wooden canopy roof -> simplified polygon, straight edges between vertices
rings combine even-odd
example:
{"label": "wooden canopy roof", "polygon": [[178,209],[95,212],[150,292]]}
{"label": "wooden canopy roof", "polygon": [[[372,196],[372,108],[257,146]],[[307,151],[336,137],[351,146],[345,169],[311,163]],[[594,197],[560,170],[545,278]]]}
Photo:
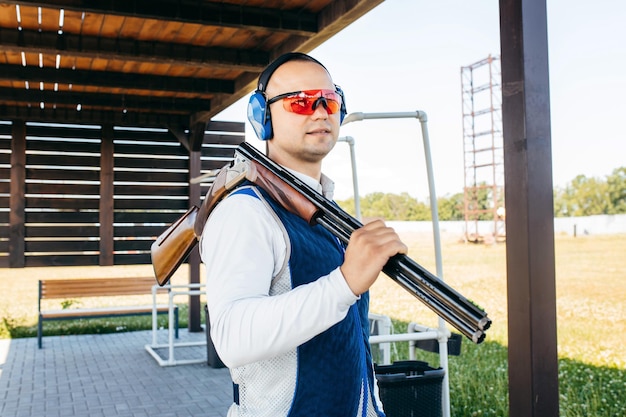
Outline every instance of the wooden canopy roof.
{"label": "wooden canopy roof", "polygon": [[0,1],[0,119],[76,123],[114,123],[118,125],[168,127],[191,150],[200,150],[205,124],[215,115],[254,89],[257,75],[276,56],[289,51],[309,52],[384,0],[150,0],[90,1],[85,0],[17,1]]}

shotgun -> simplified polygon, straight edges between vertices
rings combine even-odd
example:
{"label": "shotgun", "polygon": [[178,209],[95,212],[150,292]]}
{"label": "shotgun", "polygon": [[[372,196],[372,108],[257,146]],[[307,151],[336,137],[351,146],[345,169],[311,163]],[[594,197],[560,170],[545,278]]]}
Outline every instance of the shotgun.
{"label": "shotgun", "polygon": [[[221,170],[208,192],[195,220],[194,229],[194,237],[200,237],[209,213],[220,200],[241,183],[246,180],[265,190],[274,199],[287,210],[299,216],[311,225],[319,224],[342,241],[347,244],[353,231],[363,226],[361,223],[332,202],[305,184],[299,179],[245,142],[237,148],[235,161]],[[404,254],[398,254],[390,258],[382,271],[474,343],[481,343],[485,337],[485,331],[491,326],[491,320],[483,310],[457,292],[440,279]],[[160,261],[159,256],[153,253],[153,264]],[[179,221],[175,224],[190,226]],[[166,238],[161,246],[168,242]]]}

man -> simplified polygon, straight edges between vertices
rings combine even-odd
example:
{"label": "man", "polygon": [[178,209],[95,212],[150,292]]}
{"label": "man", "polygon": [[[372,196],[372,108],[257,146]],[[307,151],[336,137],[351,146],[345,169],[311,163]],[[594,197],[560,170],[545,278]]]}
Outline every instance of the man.
{"label": "man", "polygon": [[[230,369],[235,388],[235,402],[229,411],[229,416],[323,416],[352,417],[384,415],[377,397],[369,344],[368,291],[390,256],[408,251],[395,232],[381,221],[371,222],[353,233],[346,248],[322,226],[310,226],[303,220],[288,212],[257,187],[247,186],[236,190],[216,207],[206,223],[200,246],[202,258],[207,268],[207,297],[213,342],[221,359]],[[268,156],[328,198],[332,198],[333,183],[321,173],[322,160],[333,148],[338,138],[340,123],[345,113],[343,93],[333,82],[326,68],[308,55],[292,53],[280,57],[260,75],[258,89],[250,100],[249,117],[259,137],[267,142]]]}

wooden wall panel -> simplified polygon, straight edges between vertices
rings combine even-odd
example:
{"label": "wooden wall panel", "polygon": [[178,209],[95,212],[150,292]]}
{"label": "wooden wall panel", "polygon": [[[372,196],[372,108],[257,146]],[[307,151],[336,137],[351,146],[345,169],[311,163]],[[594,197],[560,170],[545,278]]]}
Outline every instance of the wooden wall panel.
{"label": "wooden wall panel", "polygon": [[92,265],[94,255],[98,254],[98,203],[100,196],[99,174],[100,156],[100,128],[92,126],[46,125],[38,123],[26,123],[26,173],[25,196],[25,265]]}
{"label": "wooden wall panel", "polygon": [[11,138],[11,124],[6,122],[0,122],[0,267],[8,267],[9,243],[9,218],[10,172]]}
{"label": "wooden wall panel", "polygon": [[20,120],[13,122],[11,132],[11,156],[10,193],[9,208],[10,206],[9,219],[9,243],[8,264],[12,267],[23,267],[25,254],[24,249],[25,227],[24,219],[25,207],[25,184],[26,180],[25,176],[26,156],[26,127],[25,122]]}
{"label": "wooden wall panel", "polygon": [[[25,123],[26,145],[24,191],[24,243],[23,266],[123,264],[143,264],[151,262],[149,249],[152,243],[165,228],[180,217],[190,206],[190,159],[187,151],[172,134],[165,130],[54,124]],[[245,139],[242,123],[214,122],[208,124],[200,159],[201,173],[220,168],[232,159],[235,147]],[[12,123],[0,122],[0,267],[9,266],[9,214],[10,194]],[[108,158],[100,152],[112,155],[112,180],[102,173],[110,170]],[[200,186],[203,196],[210,185],[209,181]],[[112,234],[110,247],[102,242],[108,238],[108,233]],[[111,141],[110,146],[103,146],[104,141]],[[112,188],[110,193],[103,181]]]}
{"label": "wooden wall panel", "polygon": [[[92,181],[96,182],[99,181],[99,169],[89,169],[91,170],[77,168],[71,165],[67,165],[48,169],[44,168],[33,169],[27,168],[26,173],[27,177],[32,180],[46,180],[85,181]],[[32,158],[30,160],[32,163]]]}
{"label": "wooden wall panel", "polygon": [[32,226],[37,223],[44,224],[64,224],[68,223],[93,224],[97,223],[99,220],[98,212],[94,210],[86,211],[67,210],[61,211],[37,211],[29,210],[25,212],[25,222]]}
{"label": "wooden wall panel", "polygon": [[107,124],[102,127],[100,173],[100,194],[99,217],[100,228],[99,233],[100,240],[99,249],[99,264],[103,266],[114,265],[114,260],[113,254],[114,250],[114,228],[113,223],[114,201],[114,146],[113,142],[114,132],[113,124]]}
{"label": "wooden wall panel", "polygon": [[64,255],[29,256],[25,257],[25,266],[30,267],[64,266],[87,266],[98,265],[99,259],[98,255],[83,254],[79,256],[72,254],[66,254]]}
{"label": "wooden wall panel", "polygon": [[86,198],[86,196],[82,196],[77,198],[64,198],[38,197],[29,198],[27,195],[26,200],[26,207],[29,209],[41,209],[64,210],[74,211],[87,210],[98,210],[99,204],[99,196],[88,196],[91,198]]}
{"label": "wooden wall panel", "polygon": [[158,130],[154,129],[141,131],[119,128],[114,131],[115,166],[114,177],[114,233],[115,237],[113,255],[115,264],[150,262],[150,246],[157,236],[188,207],[188,158],[186,149],[166,129]]}
{"label": "wooden wall panel", "polygon": [[[150,262],[149,251],[151,244],[167,226],[178,219],[190,206],[189,167],[189,152],[168,131],[149,130],[141,131],[120,129],[115,129],[115,201],[114,220],[116,237],[114,255],[116,264]],[[208,124],[201,156],[202,173],[216,168],[220,168],[233,158],[235,146],[244,140],[243,124],[220,122]],[[200,188],[205,192],[210,182]]]}
{"label": "wooden wall panel", "polygon": [[26,251],[32,253],[45,253],[49,256],[51,256],[51,252],[50,248],[52,245],[57,252],[91,252],[93,255],[99,251],[99,242],[96,240],[73,240],[65,241],[61,240],[57,241],[40,241],[32,240],[25,243]]}
{"label": "wooden wall panel", "polygon": [[115,199],[115,215],[126,210],[137,211],[143,213],[151,212],[156,213],[172,211],[175,212],[172,216],[172,218],[176,218],[176,213],[179,213],[184,213],[188,208],[188,199],[183,197],[175,199],[162,200],[152,199],[139,199],[132,196],[124,199],[118,198]]}

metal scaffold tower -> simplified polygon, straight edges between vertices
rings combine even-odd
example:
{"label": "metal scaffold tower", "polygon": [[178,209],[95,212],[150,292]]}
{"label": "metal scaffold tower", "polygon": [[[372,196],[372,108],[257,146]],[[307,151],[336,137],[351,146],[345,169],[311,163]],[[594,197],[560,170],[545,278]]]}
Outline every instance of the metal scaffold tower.
{"label": "metal scaffold tower", "polygon": [[[490,243],[505,239],[504,178],[504,164],[501,107],[501,78],[499,57],[490,56],[468,66],[461,67],[464,151],[464,191],[465,241],[478,243],[485,242]],[[493,223],[492,227],[478,227],[486,221]]]}

